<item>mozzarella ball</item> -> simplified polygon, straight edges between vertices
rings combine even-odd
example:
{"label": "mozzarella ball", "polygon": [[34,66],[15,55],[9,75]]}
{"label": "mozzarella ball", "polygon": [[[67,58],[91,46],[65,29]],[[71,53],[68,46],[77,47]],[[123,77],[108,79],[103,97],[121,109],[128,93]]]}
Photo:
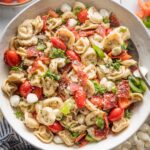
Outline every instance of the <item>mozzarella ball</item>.
{"label": "mozzarella ball", "polygon": [[69,27],[73,27],[77,25],[77,20],[72,18],[68,20],[68,25]]}
{"label": "mozzarella ball", "polygon": [[100,84],[101,85],[105,87],[106,87],[107,83],[107,82],[108,81],[105,77],[101,79]]}
{"label": "mozzarella ball", "polygon": [[109,81],[106,83],[106,87],[109,92],[113,90],[111,89],[116,86],[115,85],[113,82]]}
{"label": "mozzarella ball", "polygon": [[20,96],[16,95],[14,95],[10,97],[10,102],[11,106],[16,107],[19,105],[20,100]]}
{"label": "mozzarella ball", "polygon": [[121,54],[122,50],[121,47],[116,47],[112,49],[112,54],[113,56],[117,56]]}
{"label": "mozzarella ball", "polygon": [[63,12],[67,12],[72,10],[70,9],[72,9],[70,5],[66,3],[65,3],[61,6],[60,10]]}
{"label": "mozzarella ball", "polygon": [[104,9],[100,9],[100,13],[103,18],[109,18],[109,14],[110,14],[108,10]]}
{"label": "mozzarella ball", "polygon": [[62,139],[58,136],[56,134],[56,137],[55,135],[53,139],[56,144],[62,144],[63,143]]}
{"label": "mozzarella ball", "polygon": [[27,95],[27,102],[31,104],[37,102],[38,100],[38,98],[36,94],[30,93]]}

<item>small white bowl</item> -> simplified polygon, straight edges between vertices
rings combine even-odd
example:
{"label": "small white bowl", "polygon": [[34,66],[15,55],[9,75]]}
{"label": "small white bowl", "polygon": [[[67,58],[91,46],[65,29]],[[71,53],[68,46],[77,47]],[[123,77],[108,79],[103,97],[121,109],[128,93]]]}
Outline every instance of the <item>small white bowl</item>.
{"label": "small white bowl", "polygon": [[[127,26],[131,32],[132,38],[139,51],[140,56],[140,60],[143,66],[144,66],[150,70],[150,62],[149,64],[150,56],[150,52],[149,48],[150,38],[144,26],[139,19],[126,9],[111,0],[80,0],[83,2],[97,7],[98,9],[103,8],[107,9],[115,13],[123,25]],[[17,26],[21,24],[25,19],[32,18],[36,17],[37,15],[45,13],[49,8],[56,8],[60,7],[60,5],[64,3],[73,4],[74,0],[70,1],[70,0],[43,0],[35,2],[26,8],[13,19],[4,30],[4,33],[0,42],[0,48],[1,52],[0,59],[0,69],[1,73],[0,78],[0,87],[3,82],[7,77],[8,72],[6,68],[7,68],[3,61],[3,56],[5,49],[7,49],[11,37],[14,36],[17,30]],[[133,111],[133,115],[130,121],[130,126],[122,132],[116,136],[110,135],[107,139],[97,143],[90,144],[80,149],[82,150],[87,150],[96,149],[109,150],[115,147],[125,141],[139,129],[139,128],[144,122],[148,116],[150,111],[150,94],[147,90],[144,97],[144,101],[135,106]],[[54,150],[74,150],[78,148],[74,147],[67,147],[63,145],[57,145],[53,143],[47,144],[43,143],[34,136],[32,132],[28,131],[24,124],[16,118],[7,98],[6,98],[2,92],[0,92],[0,106],[4,115],[6,119],[14,130],[23,138],[34,146],[40,149],[47,150],[53,149]]]}

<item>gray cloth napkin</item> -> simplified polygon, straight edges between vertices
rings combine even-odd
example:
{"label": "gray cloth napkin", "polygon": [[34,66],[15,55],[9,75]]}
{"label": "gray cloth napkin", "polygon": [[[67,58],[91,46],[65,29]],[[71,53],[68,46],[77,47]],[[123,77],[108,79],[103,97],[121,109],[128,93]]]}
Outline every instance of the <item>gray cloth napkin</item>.
{"label": "gray cloth napkin", "polygon": [[4,118],[3,117],[0,121],[0,150],[38,150],[36,149],[28,143],[25,141],[16,133],[15,132],[10,126]]}

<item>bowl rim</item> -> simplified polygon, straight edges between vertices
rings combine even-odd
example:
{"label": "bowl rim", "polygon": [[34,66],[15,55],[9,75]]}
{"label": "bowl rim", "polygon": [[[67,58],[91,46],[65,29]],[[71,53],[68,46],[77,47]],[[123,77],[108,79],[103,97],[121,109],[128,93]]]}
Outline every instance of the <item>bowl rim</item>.
{"label": "bowl rim", "polygon": [[13,7],[17,6],[20,6],[25,5],[31,2],[33,0],[27,0],[27,1],[20,3],[14,2],[16,3],[10,3],[0,2],[0,6],[12,7],[15,6]]}
{"label": "bowl rim", "polygon": [[[23,13],[29,8],[38,3],[43,0],[37,0],[35,1],[34,1],[30,4],[24,8],[13,18],[11,20],[6,26],[4,29],[2,34],[0,38],[0,42],[3,38],[3,37],[5,34],[9,26]],[[146,31],[145,32],[149,38],[150,40],[150,35],[148,31],[145,27],[143,23],[141,21],[132,11],[127,9],[127,8],[123,6],[119,3],[113,0],[107,0],[113,3],[115,3],[115,5],[117,5],[126,11],[131,15],[132,15],[132,17],[136,18],[137,22],[140,24],[142,29]],[[26,138],[25,139],[23,135],[19,133],[17,129],[11,126],[11,122],[9,121],[5,115],[5,112],[4,114],[3,109],[1,109],[1,110],[4,117],[7,121],[9,124],[18,135],[23,139],[36,148],[40,149],[39,148],[35,143],[33,143],[27,139]],[[117,147],[117,146],[123,143],[128,140],[131,136],[133,136],[135,132],[139,131],[138,130],[146,120],[150,114],[150,110],[149,108],[149,113],[147,113],[147,116],[146,116],[144,121],[139,125],[141,126],[138,126],[137,131],[136,129],[134,133],[133,131],[129,136],[124,138],[125,139],[120,141],[122,142],[116,144],[116,142],[111,149],[113,149]],[[149,93],[150,91],[149,89],[148,89],[147,90]],[[0,103],[0,108],[1,108],[1,104]]]}

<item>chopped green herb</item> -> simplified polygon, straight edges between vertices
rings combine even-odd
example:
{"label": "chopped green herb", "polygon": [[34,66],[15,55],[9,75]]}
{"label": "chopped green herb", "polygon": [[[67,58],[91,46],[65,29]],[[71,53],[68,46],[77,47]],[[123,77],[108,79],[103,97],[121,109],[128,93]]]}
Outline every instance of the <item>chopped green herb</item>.
{"label": "chopped green herb", "polygon": [[57,8],[56,11],[56,12],[58,15],[62,15],[64,13],[59,9],[61,8]]}
{"label": "chopped green herb", "polygon": [[76,7],[73,11],[73,12],[76,16],[81,10],[81,8],[80,7]]}
{"label": "chopped green herb", "polygon": [[121,49],[126,50],[127,49],[127,45],[128,44],[124,43],[121,45]]}
{"label": "chopped green herb", "polygon": [[49,70],[45,73],[44,77],[49,77],[57,81],[61,80],[60,79],[60,76],[53,73]]}
{"label": "chopped green herb", "polygon": [[63,50],[55,48],[52,49],[52,54],[48,57],[53,58],[66,58],[65,52]]}
{"label": "chopped green herb", "polygon": [[108,17],[104,17],[106,18],[103,18],[103,21],[105,24],[110,22],[109,18]]}
{"label": "chopped green herb", "polygon": [[85,140],[89,142],[95,142],[97,141],[90,136],[91,135],[86,135]]}
{"label": "chopped green herb", "polygon": [[104,129],[104,123],[105,125],[104,120],[105,119],[99,118],[97,118],[96,120],[96,124],[101,130]]}
{"label": "chopped green herb", "polygon": [[66,21],[68,20],[62,19],[62,23],[65,24],[66,24]]}
{"label": "chopped green herb", "polygon": [[25,119],[24,118],[24,116],[23,112],[20,111],[22,110],[17,109],[15,112],[16,117],[21,120]]}
{"label": "chopped green herb", "polygon": [[73,138],[77,138],[80,134],[76,132],[75,132],[71,134]]}
{"label": "chopped green herb", "polygon": [[102,59],[106,56],[105,55],[102,49],[101,50],[98,46],[94,45],[93,48],[99,57]]}
{"label": "chopped green herb", "polygon": [[128,109],[125,111],[125,116],[124,114],[125,118],[130,119],[132,114]]}
{"label": "chopped green herb", "polygon": [[41,51],[45,51],[43,50],[46,49],[46,45],[43,43],[38,43],[37,48],[37,50]]}
{"label": "chopped green herb", "polygon": [[10,69],[14,71],[18,71],[22,70],[21,67],[15,67],[15,66]]}
{"label": "chopped green herb", "polygon": [[116,86],[113,86],[112,88],[112,92],[116,94],[117,90]]}
{"label": "chopped green herb", "polygon": [[93,81],[93,82],[95,89],[96,93],[104,94],[106,92],[106,88],[102,86],[95,81]]}
{"label": "chopped green herb", "polygon": [[120,60],[116,59],[112,61],[114,62],[110,65],[116,70],[119,70],[121,65]]}
{"label": "chopped green herb", "polygon": [[148,28],[150,28],[150,16],[146,17],[143,19],[143,21],[144,25]]}

